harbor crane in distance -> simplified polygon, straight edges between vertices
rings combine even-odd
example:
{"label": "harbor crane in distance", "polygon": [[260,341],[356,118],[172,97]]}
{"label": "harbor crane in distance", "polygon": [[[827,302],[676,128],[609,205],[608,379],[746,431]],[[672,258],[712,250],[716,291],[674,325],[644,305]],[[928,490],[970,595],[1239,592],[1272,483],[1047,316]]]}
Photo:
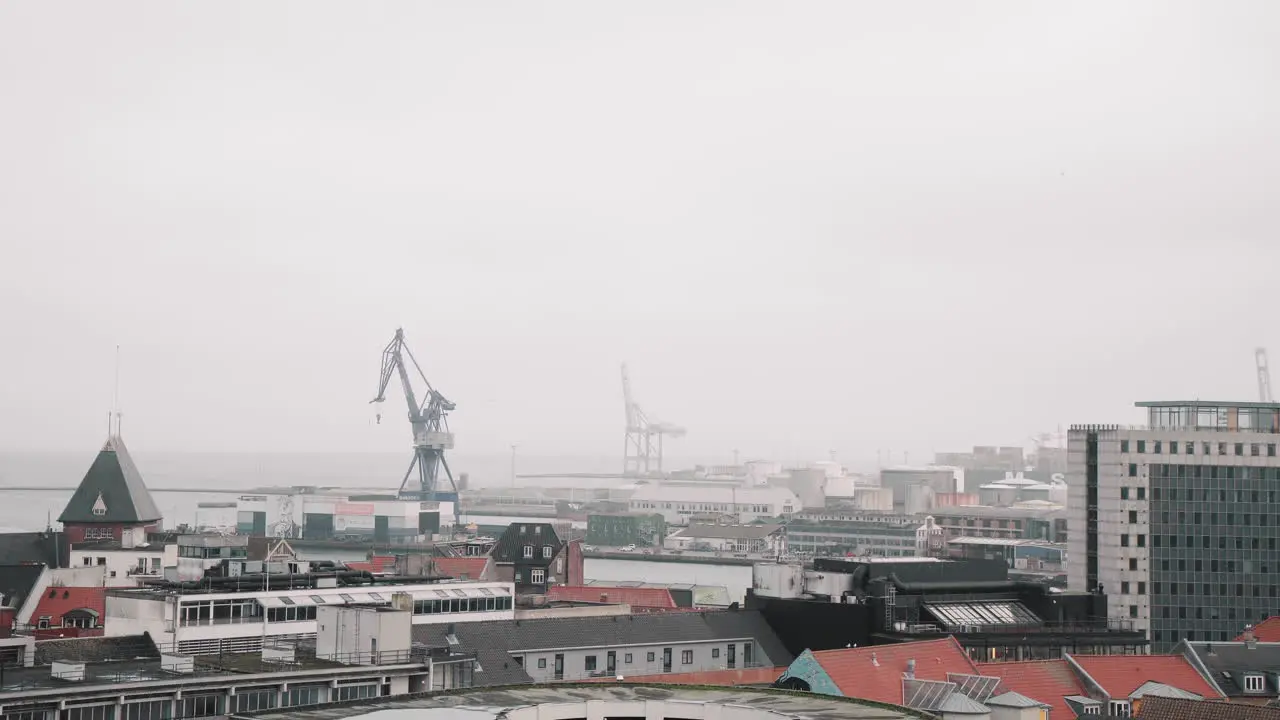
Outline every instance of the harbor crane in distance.
{"label": "harbor crane in distance", "polygon": [[650,420],[633,398],[627,366],[624,362],[621,367],[621,373],[625,405],[626,427],[624,446],[624,465],[623,474],[629,476],[647,476],[652,473],[662,473],[663,445],[663,437],[683,437],[687,430],[674,424]]}
{"label": "harbor crane in distance", "polygon": [[1271,382],[1269,370],[1267,352],[1266,348],[1259,347],[1255,349],[1255,354],[1257,373],[1257,379],[1259,394],[1259,401],[1265,403],[1270,403],[1274,402],[1271,387]]}
{"label": "harbor crane in distance", "polygon": [[[401,498],[432,502],[451,499],[455,502],[456,516],[461,517],[456,485],[444,453],[454,447],[454,436],[448,429],[447,414],[456,407],[430,384],[405,341],[403,329],[397,329],[393,338],[383,350],[381,374],[377,394],[371,403],[382,403],[393,375],[398,375],[405,395],[413,437],[414,454],[398,493]],[[405,359],[406,355],[427,390],[426,394],[419,404]],[[410,480],[417,469],[417,489],[410,488]],[[440,486],[441,470],[449,484],[448,490]],[[449,490],[451,497],[444,497]]]}

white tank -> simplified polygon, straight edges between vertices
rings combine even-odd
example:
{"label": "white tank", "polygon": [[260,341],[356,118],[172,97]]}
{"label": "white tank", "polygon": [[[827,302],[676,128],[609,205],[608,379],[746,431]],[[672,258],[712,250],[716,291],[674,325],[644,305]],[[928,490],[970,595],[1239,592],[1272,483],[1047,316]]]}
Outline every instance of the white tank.
{"label": "white tank", "polygon": [[803,590],[803,567],[798,564],[764,563],[756,563],[752,569],[754,594],[762,597],[785,598],[798,598]]}

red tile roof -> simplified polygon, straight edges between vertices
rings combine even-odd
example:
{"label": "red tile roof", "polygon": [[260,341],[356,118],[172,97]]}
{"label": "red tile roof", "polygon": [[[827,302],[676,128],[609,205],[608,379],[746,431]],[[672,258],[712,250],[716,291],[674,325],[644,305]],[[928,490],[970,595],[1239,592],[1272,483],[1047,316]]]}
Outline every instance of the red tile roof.
{"label": "red tile roof", "polygon": [[1113,699],[1127,698],[1144,683],[1153,681],[1198,694],[1205,698],[1222,698],[1182,655],[1072,655],[1071,659]]}
{"label": "red tile roof", "polygon": [[[1259,623],[1254,628],[1254,635],[1256,640],[1260,642],[1280,642],[1280,616],[1271,616]],[[1243,634],[1235,639],[1237,641],[1245,641]]]}
{"label": "red tile roof", "polygon": [[1074,718],[1074,712],[1063,698],[1070,695],[1088,696],[1079,678],[1065,659],[1036,661],[979,663],[977,667],[982,675],[1001,678],[1001,683],[995,692],[1000,695],[1011,690],[1032,699],[1053,706],[1052,718]]}
{"label": "red tile roof", "polygon": [[[623,676],[626,683],[640,683],[686,685],[734,686],[749,685],[770,685],[786,672],[786,667],[710,671],[634,676]],[[616,682],[616,678],[593,678],[585,682]]]}
{"label": "red tile roof", "polygon": [[557,586],[548,589],[547,598],[549,602],[570,602],[630,605],[633,609],[642,608],[674,609],[677,607],[668,589],[664,588],[594,586]]}
{"label": "red tile roof", "polygon": [[476,580],[481,579],[489,560],[488,555],[478,557],[442,557],[433,559],[434,564],[437,572],[459,579]]}
{"label": "red tile roof", "polygon": [[105,614],[105,588],[98,586],[90,587],[51,587],[43,593],[32,615],[33,625],[41,618],[49,617],[51,626],[61,626],[63,614],[76,610],[90,610],[97,614],[98,624],[102,624]]}
{"label": "red tile roof", "polygon": [[384,556],[374,555],[367,561],[345,562],[346,566],[352,570],[365,571],[373,573],[383,573],[388,572],[389,566],[393,565],[395,561],[394,556]]}
{"label": "red tile roof", "polygon": [[916,661],[916,679],[946,681],[948,673],[979,674],[977,669],[957,641],[951,636],[938,640],[815,652],[813,656],[845,696],[872,700],[899,705],[903,703],[902,679],[910,658]]}

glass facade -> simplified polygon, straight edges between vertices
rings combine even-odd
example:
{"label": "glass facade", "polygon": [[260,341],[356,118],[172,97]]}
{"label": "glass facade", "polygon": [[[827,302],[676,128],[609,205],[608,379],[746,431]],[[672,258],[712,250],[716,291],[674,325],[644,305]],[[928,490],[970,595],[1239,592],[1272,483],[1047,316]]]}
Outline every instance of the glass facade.
{"label": "glass facade", "polygon": [[1280,484],[1280,468],[1170,464],[1150,464],[1149,468],[1150,582],[1152,652],[1167,652],[1178,640],[1209,641],[1232,641],[1247,625],[1280,613],[1280,549],[1277,545],[1280,511],[1277,501]]}

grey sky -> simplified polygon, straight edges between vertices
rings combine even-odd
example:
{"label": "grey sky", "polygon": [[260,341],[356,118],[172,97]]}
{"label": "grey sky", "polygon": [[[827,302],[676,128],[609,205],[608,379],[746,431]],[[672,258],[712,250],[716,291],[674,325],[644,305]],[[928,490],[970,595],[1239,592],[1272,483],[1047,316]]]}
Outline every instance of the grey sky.
{"label": "grey sky", "polygon": [[1273,2],[857,2],[51,3],[0,3],[0,448],[83,449],[101,442],[115,344],[123,345],[125,432],[135,450],[406,450],[400,403],[388,407],[391,425],[370,425],[379,351],[399,324],[436,384],[458,403],[459,448],[472,452],[621,453],[619,363],[629,361],[638,397],[653,414],[688,426],[682,453],[817,458],[833,447],[846,457],[1012,442],[1068,422],[1137,421],[1133,399],[1192,396],[1254,399],[1252,346],[1279,343],[1274,307],[1280,258],[1280,45],[1280,4]]}

